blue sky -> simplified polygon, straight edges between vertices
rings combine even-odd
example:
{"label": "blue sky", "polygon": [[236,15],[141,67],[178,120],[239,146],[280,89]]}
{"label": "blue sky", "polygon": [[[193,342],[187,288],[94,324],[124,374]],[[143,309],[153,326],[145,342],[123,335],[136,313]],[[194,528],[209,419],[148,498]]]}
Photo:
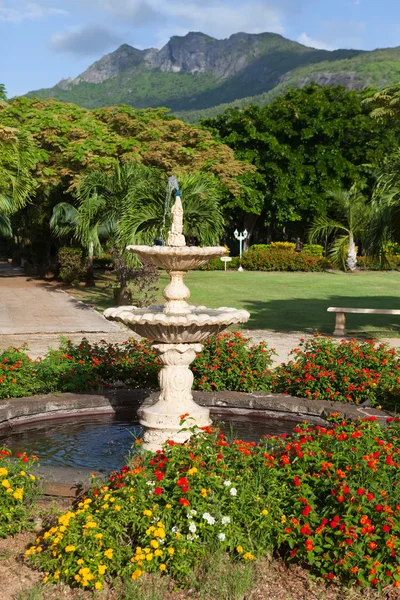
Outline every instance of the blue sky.
{"label": "blue sky", "polygon": [[0,82],[6,85],[9,97],[43,87],[51,87],[63,77],[76,76],[97,59],[124,43],[140,48],[162,47],[172,35],[183,35],[190,31],[201,31],[218,38],[225,38],[239,31],[258,33],[266,31],[276,32],[310,46],[329,49],[344,48],[372,49],[400,45],[400,0],[394,0],[0,0]]}

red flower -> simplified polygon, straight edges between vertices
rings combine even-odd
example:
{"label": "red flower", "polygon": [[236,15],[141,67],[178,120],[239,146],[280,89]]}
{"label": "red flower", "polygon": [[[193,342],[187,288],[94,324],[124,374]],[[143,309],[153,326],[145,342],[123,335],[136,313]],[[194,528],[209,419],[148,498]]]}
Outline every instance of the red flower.
{"label": "red flower", "polygon": [[357,491],[357,494],[360,496],[364,495],[365,491],[363,488],[359,488]]}
{"label": "red flower", "polygon": [[379,504],[377,505],[376,505],[375,509],[377,510],[375,511],[381,512],[383,510],[383,506]]}
{"label": "red flower", "polygon": [[374,541],[371,541],[368,545],[368,547],[372,550],[376,549],[377,545]]}
{"label": "red flower", "polygon": [[308,515],[312,510],[312,508],[308,505],[307,505],[302,512],[302,513],[304,516],[308,516]]}
{"label": "red flower", "polygon": [[187,479],[188,478],[182,477],[177,481],[177,485],[181,487],[182,486],[187,486],[189,483]]}
{"label": "red flower", "polygon": [[373,493],[371,492],[367,494],[367,499],[370,501],[372,501],[375,497]]}
{"label": "red flower", "polygon": [[180,498],[179,502],[182,506],[187,507],[191,504],[189,502],[188,500],[184,498]]}
{"label": "red flower", "polygon": [[344,501],[344,496],[341,495],[337,497],[338,501],[339,503],[340,501],[340,503]]}
{"label": "red flower", "polygon": [[305,545],[307,551],[310,552],[313,550],[313,543],[311,539],[310,538],[306,540]]}
{"label": "red flower", "polygon": [[156,495],[160,495],[164,492],[163,491],[160,487],[156,487],[154,491],[154,492]]}

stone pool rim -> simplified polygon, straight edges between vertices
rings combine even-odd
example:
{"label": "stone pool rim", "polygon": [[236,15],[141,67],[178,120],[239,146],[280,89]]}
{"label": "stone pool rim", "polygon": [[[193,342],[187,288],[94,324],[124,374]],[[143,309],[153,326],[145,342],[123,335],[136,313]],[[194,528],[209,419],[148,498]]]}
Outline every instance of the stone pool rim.
{"label": "stone pool rim", "polygon": [[[67,393],[42,395],[19,398],[2,401],[0,405],[0,431],[15,430],[20,426],[46,421],[67,420],[90,416],[117,414],[122,411],[138,411],[141,407],[150,405],[158,400],[159,391],[139,389],[120,389],[98,393]],[[347,420],[375,416],[380,423],[385,423],[389,413],[365,406],[332,401],[311,400],[287,395],[258,392],[249,393],[224,391],[220,392],[211,392],[193,391],[193,397],[198,404],[209,407],[212,414],[240,414],[259,419],[263,417],[293,421],[301,421],[307,419],[314,423],[324,424],[328,416],[333,412],[340,412]],[[71,468],[43,466],[37,470],[42,479],[42,490],[44,495],[76,498],[86,491],[92,482],[88,471]]]}

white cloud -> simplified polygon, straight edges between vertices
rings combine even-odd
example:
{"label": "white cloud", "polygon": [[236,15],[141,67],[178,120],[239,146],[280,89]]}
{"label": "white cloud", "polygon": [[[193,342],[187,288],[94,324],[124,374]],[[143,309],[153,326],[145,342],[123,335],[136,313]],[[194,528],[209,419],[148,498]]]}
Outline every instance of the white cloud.
{"label": "white cloud", "polygon": [[43,5],[41,2],[33,2],[22,0],[11,0],[3,2],[0,0],[0,21],[16,22],[21,22],[27,20],[38,20],[46,16],[59,15],[67,15],[68,13],[63,9]]}
{"label": "white cloud", "polygon": [[317,49],[332,50],[336,49],[337,47],[338,46],[335,47],[323,41],[310,37],[307,33],[303,32],[297,39],[298,42],[306,46]]}
{"label": "white cloud", "polygon": [[120,37],[107,29],[99,26],[94,25],[92,26],[72,26],[60,32],[53,33],[49,40],[49,45],[51,49],[60,52],[66,52],[81,56],[97,54],[105,52],[111,48],[113,49],[122,42]]}

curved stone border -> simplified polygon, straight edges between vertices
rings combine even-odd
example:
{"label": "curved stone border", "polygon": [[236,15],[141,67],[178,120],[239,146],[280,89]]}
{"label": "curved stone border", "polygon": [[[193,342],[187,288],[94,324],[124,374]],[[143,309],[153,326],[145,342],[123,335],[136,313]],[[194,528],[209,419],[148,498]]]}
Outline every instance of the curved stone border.
{"label": "curved stone border", "polygon": [[[147,390],[133,389],[135,390],[118,390],[101,393],[72,393],[54,394],[13,399],[1,402],[0,407],[0,429],[11,429],[19,425],[49,419],[65,418],[71,416],[114,413],[120,410],[129,408],[136,410],[142,406],[148,406],[154,403],[158,398],[159,392]],[[354,419],[374,416],[384,423],[389,413],[362,405],[348,404],[340,402],[311,400],[279,394],[272,394],[260,392],[247,393],[239,392],[207,392],[195,391],[193,395],[196,402],[201,405],[214,409],[213,412],[219,412],[218,409],[246,409],[250,411],[272,411],[280,417],[289,416],[298,418],[317,417],[325,419],[333,412],[338,412],[348,419]]]}
{"label": "curved stone border", "polygon": [[[21,425],[47,420],[52,420],[91,415],[110,414],[128,410],[136,412],[141,407],[150,405],[157,401],[160,391],[136,390],[116,390],[103,393],[67,393],[19,398],[1,402],[0,407],[0,438],[2,430],[11,430]],[[374,416],[384,424],[388,414],[382,411],[363,406],[327,401],[318,401],[299,398],[278,394],[271,394],[260,392],[247,393],[237,392],[208,392],[194,391],[194,399],[198,404],[209,407],[212,413],[219,415],[230,414],[244,415],[254,419],[267,418],[277,418],[290,421],[308,419],[315,423],[323,424],[328,416],[333,412],[340,412],[347,420]],[[89,471],[65,467],[42,466],[37,470],[44,480],[43,491],[44,495],[77,497],[89,487],[91,480]]]}

